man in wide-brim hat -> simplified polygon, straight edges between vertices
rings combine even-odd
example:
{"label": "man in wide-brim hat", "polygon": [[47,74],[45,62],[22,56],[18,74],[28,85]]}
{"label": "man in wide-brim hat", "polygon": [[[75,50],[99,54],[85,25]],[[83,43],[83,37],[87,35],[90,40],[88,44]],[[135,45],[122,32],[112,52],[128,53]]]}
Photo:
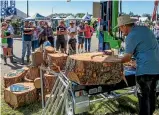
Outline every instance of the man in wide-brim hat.
{"label": "man in wide-brim hat", "polygon": [[118,22],[117,28],[118,26],[119,28],[126,37],[125,42],[126,46],[125,51],[125,55],[119,61],[123,63],[128,62],[131,60],[132,56],[134,56],[137,64],[136,71],[137,92],[138,95],[139,103],[139,115],[153,115],[154,111],[155,111],[156,99],[156,81],[158,80],[159,76],[159,46],[155,37],[153,33],[148,27],[144,26],[138,26],[134,24],[135,22],[135,20],[130,18],[130,16],[126,15],[122,15],[124,16],[119,16],[117,20]]}

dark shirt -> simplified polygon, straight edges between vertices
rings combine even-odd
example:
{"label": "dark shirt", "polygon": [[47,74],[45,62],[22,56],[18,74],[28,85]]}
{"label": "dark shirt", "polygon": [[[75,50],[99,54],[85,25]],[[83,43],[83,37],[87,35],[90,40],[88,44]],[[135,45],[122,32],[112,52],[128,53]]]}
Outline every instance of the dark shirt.
{"label": "dark shirt", "polygon": [[52,37],[53,36],[53,32],[51,27],[47,27],[46,29],[46,33],[47,37]]}
{"label": "dark shirt", "polygon": [[[66,31],[66,27],[59,25],[61,26],[59,26],[55,29],[60,32],[65,32]],[[60,39],[64,39],[66,37],[63,35],[57,35],[57,38]]]}
{"label": "dark shirt", "polygon": [[71,45],[72,49],[75,50],[76,50],[76,39],[74,38],[70,38],[68,44]]}
{"label": "dark shirt", "polygon": [[[84,36],[84,32],[78,32],[78,36],[84,37],[82,36]],[[80,31],[81,30],[85,30],[84,26],[80,25],[79,26]]]}
{"label": "dark shirt", "polygon": [[[23,35],[24,41],[31,41],[32,37],[32,35],[24,34],[27,33],[28,33],[32,31],[33,30],[24,30],[23,28]],[[29,27],[23,27],[26,28],[31,28]]]}
{"label": "dark shirt", "polygon": [[[8,44],[12,44],[13,43],[13,39],[11,38],[7,38],[7,42]],[[10,32],[6,31],[6,36],[10,36],[12,34]]]}

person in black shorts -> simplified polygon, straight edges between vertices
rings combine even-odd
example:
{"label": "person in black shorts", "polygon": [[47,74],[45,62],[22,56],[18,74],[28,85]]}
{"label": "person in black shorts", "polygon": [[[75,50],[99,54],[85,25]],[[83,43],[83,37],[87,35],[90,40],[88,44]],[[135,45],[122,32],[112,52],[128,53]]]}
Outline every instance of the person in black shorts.
{"label": "person in black shorts", "polygon": [[56,50],[59,51],[59,47],[62,53],[66,53],[65,50],[65,35],[67,34],[66,27],[64,25],[64,21],[62,21],[64,20],[60,21],[60,25],[56,28],[57,32],[57,36],[56,45]]}
{"label": "person in black shorts", "polygon": [[84,38],[84,32],[85,30],[83,21],[81,21],[80,24],[77,29],[78,33],[78,52],[81,53],[83,52],[83,48],[84,40],[85,36]]}
{"label": "person in black shorts", "polygon": [[76,42],[77,42],[75,38],[76,33],[75,32],[71,32],[70,34],[70,38],[68,42],[69,46],[68,54],[71,55],[76,54]]}

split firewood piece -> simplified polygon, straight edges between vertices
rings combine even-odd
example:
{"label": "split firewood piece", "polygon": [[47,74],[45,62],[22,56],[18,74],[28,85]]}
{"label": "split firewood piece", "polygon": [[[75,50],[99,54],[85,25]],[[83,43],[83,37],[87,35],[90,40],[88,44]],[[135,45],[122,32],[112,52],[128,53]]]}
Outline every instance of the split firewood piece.
{"label": "split firewood piece", "polygon": [[39,89],[40,87],[41,89],[41,82],[40,78],[36,78],[34,81],[34,84],[35,88]]}
{"label": "split firewood piece", "polygon": [[53,53],[55,54],[50,53],[49,55],[48,53],[48,60],[49,66],[50,66],[54,64],[55,64],[60,67],[60,70],[64,70],[66,63],[66,62],[68,55],[63,53]]}
{"label": "split firewood piece", "polygon": [[10,72],[7,74],[5,74],[3,78],[4,78],[4,87],[6,88],[13,84],[17,83],[22,82],[24,81],[24,77],[25,77],[28,70],[28,68],[27,67],[23,67],[25,68],[15,70]]}
{"label": "split firewood piece", "polygon": [[[74,81],[82,85],[99,85],[106,84],[106,85],[119,83],[123,78],[123,65],[116,56],[111,56],[107,55],[97,56],[103,54],[102,52],[94,52],[92,53],[87,53],[72,55],[68,57],[66,65],[66,74],[70,80]],[[91,57],[95,55],[97,55],[92,59]]]}
{"label": "split firewood piece", "polygon": [[23,86],[24,88],[25,89],[17,92],[14,92],[12,91],[10,86],[7,88],[5,88],[4,93],[4,98],[5,102],[12,106],[14,108],[20,107],[31,103],[36,101],[37,97],[36,88],[35,88],[33,83],[27,83],[23,82],[25,83],[18,83],[13,85],[20,85],[21,88]]}

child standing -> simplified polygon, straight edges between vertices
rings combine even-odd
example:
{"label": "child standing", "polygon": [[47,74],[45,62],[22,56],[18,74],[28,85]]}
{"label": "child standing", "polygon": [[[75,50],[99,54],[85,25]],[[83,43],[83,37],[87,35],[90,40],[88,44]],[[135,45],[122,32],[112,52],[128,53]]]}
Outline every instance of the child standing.
{"label": "child standing", "polygon": [[4,65],[8,64],[7,63],[7,55],[10,56],[12,56],[12,51],[11,53],[12,50],[9,46],[7,39],[12,37],[10,35],[8,31],[7,33],[7,30],[8,24],[4,22],[2,23],[2,27],[1,30],[2,28],[1,33],[1,40],[3,51],[4,61]]}
{"label": "child standing", "polygon": [[75,32],[71,32],[70,34],[70,38],[68,43],[69,45],[69,49],[68,54],[71,55],[76,54],[76,42],[77,42],[75,38],[76,33]]}

